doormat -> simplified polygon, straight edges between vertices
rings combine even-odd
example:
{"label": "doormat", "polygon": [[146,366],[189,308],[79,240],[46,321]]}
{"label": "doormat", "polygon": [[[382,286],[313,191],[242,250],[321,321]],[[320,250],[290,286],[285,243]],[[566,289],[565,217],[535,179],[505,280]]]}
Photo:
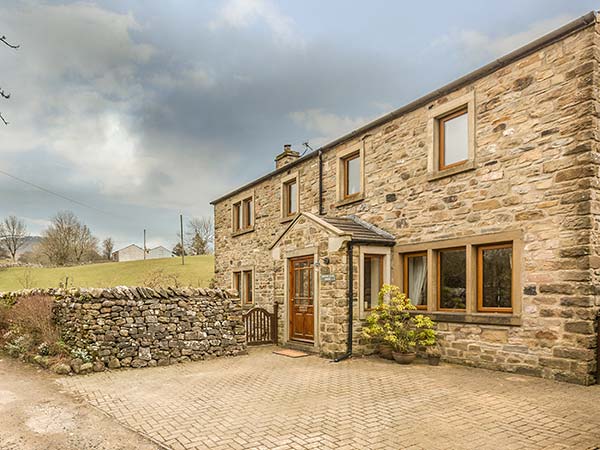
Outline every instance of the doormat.
{"label": "doormat", "polygon": [[299,358],[309,356],[309,354],[301,351],[290,349],[282,349],[272,352],[275,354],[284,356],[292,358]]}

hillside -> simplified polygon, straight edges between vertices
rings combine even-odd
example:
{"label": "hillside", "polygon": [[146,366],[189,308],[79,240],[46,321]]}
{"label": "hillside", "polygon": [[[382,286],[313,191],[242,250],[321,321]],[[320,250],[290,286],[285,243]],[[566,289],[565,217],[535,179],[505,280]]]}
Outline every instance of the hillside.
{"label": "hillside", "polygon": [[214,257],[210,255],[185,257],[185,265],[181,266],[181,258],[171,258],[124,262],[119,263],[115,262],[84,265],[80,266],[52,268],[16,268],[0,269],[0,292],[21,289],[27,287],[37,287],[41,288],[56,287],[68,277],[68,285],[80,287],[110,287],[120,285],[136,285],[158,283],[162,285],[173,285],[176,280],[179,285],[188,285],[196,287],[207,287],[213,275],[214,265]]}

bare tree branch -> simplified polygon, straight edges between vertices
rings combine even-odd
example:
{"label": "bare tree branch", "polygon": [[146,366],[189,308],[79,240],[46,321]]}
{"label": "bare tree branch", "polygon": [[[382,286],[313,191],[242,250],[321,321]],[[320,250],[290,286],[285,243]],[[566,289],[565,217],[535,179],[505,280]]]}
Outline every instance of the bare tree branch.
{"label": "bare tree branch", "polygon": [[7,40],[6,36],[3,35],[0,39],[1,43],[2,42],[9,47],[13,49],[17,49],[21,46],[20,45],[16,45],[10,44]]}

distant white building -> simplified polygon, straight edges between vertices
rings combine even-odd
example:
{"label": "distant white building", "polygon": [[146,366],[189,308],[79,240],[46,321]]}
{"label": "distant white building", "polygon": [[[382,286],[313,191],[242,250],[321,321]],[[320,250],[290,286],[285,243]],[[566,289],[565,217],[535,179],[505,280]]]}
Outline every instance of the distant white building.
{"label": "distant white building", "polygon": [[[144,252],[143,248],[135,244],[132,244],[113,252],[113,260],[119,262],[142,260],[144,259]],[[146,251],[146,259],[151,259],[168,258],[174,256],[172,252],[163,246],[158,246],[147,250]]]}
{"label": "distant white building", "polygon": [[158,246],[156,247],[148,250],[147,257],[145,258],[149,259],[168,258],[175,256],[174,255],[170,250],[169,250],[163,246]]}

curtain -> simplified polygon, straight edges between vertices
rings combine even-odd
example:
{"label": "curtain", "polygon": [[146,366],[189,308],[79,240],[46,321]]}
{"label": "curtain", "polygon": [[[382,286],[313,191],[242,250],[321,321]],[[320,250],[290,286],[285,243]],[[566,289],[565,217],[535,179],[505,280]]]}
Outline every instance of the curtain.
{"label": "curtain", "polygon": [[424,285],[425,285],[427,274],[426,257],[414,257],[409,259],[409,291],[408,295],[413,305],[417,305],[424,304],[422,297]]}

